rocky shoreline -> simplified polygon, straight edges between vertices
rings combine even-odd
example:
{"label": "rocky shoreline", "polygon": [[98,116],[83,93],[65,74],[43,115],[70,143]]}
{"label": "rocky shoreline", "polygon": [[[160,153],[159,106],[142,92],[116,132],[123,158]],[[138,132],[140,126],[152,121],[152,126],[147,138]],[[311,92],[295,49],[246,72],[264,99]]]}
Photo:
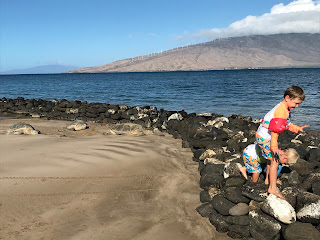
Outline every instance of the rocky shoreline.
{"label": "rocky shoreline", "polygon": [[231,238],[260,239],[320,239],[320,147],[319,132],[311,131],[301,134],[294,134],[290,132],[283,132],[279,138],[279,144],[281,148],[293,147],[298,151],[300,158],[297,163],[290,168],[284,167],[280,176],[282,183],[279,187],[287,201],[282,200],[267,194],[267,187],[264,183],[262,175],[257,184],[247,181],[239,174],[238,163],[242,164],[242,152],[245,147],[255,141],[255,134],[259,121],[239,115],[232,115],[228,117],[212,113],[205,113],[201,114],[193,113],[188,114],[184,111],[168,111],[149,106],[141,107],[132,107],[125,105],[114,105],[103,103],[90,103],[77,101],[59,100],[26,99],[19,97],[15,99],[0,98],[0,117],[27,117],[62,120],[78,120],[117,124],[133,123],[138,124],[149,130],[157,129],[170,134],[175,138],[182,140],[182,146],[191,149],[194,154],[193,160],[199,163],[200,187],[204,190],[200,191],[200,200],[202,204],[196,209],[202,217],[207,217],[219,232],[226,232]]}

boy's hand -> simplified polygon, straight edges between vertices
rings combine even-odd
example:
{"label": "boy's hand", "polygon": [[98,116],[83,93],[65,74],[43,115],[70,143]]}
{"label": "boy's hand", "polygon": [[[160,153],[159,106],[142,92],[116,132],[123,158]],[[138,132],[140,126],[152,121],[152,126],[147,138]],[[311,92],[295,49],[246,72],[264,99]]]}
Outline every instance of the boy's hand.
{"label": "boy's hand", "polygon": [[304,132],[304,128],[311,126],[309,125],[306,125],[298,127],[298,131],[303,132]]}
{"label": "boy's hand", "polygon": [[280,156],[284,154],[285,152],[279,148],[275,148],[277,149],[273,149],[272,151],[274,155],[276,155]]}

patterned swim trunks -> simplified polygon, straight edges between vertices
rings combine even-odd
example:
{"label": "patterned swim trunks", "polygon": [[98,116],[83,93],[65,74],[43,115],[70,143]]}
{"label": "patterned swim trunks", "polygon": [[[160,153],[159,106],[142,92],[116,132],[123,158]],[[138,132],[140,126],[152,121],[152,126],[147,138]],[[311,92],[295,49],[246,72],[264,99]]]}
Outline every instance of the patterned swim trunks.
{"label": "patterned swim trunks", "polygon": [[256,139],[257,143],[259,146],[261,150],[262,155],[265,159],[272,160],[273,160],[273,156],[271,150],[270,151],[271,141],[269,140],[267,140],[263,138],[259,135],[256,132]]}
{"label": "patterned swim trunks", "polygon": [[244,163],[247,169],[247,172],[250,173],[260,173],[262,172],[262,168],[260,164],[257,159],[250,156],[244,151],[243,153],[243,157]]}

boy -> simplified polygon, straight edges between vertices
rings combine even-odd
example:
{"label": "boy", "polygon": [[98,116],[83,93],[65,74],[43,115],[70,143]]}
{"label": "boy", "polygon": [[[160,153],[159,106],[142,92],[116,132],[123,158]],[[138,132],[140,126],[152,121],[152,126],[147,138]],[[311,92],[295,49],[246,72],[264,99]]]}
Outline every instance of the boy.
{"label": "boy", "polygon": [[285,199],[279,190],[276,185],[277,177],[277,169],[279,165],[278,158],[275,158],[276,155],[281,156],[284,152],[278,148],[278,140],[279,132],[269,130],[265,125],[266,124],[268,125],[273,118],[286,119],[286,126],[284,128],[296,133],[303,132],[305,127],[309,127],[309,125],[299,126],[295,125],[290,122],[291,115],[290,114],[290,110],[294,109],[300,105],[305,98],[304,91],[299,87],[294,85],[285,90],[284,96],[283,102],[282,101],[266,114],[256,133],[256,139],[258,144],[262,151],[262,156],[267,159],[271,161],[270,168],[270,174],[267,170],[267,177],[270,178],[265,180],[269,183],[268,193],[273,194],[282,199]]}
{"label": "boy", "polygon": [[[245,166],[240,167],[239,169],[242,175],[247,179],[248,179],[247,174],[247,172],[252,173],[252,182],[257,182],[260,174],[262,172],[262,168],[261,165],[267,163],[267,160],[262,157],[261,149],[260,148],[258,144],[250,144],[244,149],[243,154],[243,158]],[[289,148],[281,153],[278,160],[280,164],[293,165],[297,160],[299,156],[295,149],[291,148]],[[280,172],[282,168],[278,168],[278,171],[277,176]],[[267,181],[267,176],[266,179]]]}

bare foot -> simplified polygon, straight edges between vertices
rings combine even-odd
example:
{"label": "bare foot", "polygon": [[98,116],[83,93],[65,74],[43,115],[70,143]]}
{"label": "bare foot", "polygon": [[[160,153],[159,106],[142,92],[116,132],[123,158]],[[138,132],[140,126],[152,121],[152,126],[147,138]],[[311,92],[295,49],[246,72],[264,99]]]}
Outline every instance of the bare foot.
{"label": "bare foot", "polygon": [[247,170],[245,166],[243,166],[239,168],[240,171],[244,178],[248,180],[247,174]]}
{"label": "bare foot", "polygon": [[269,185],[269,181],[268,178],[266,178],[264,183],[266,184],[264,185]]}
{"label": "bare foot", "polygon": [[268,192],[270,194],[272,194],[281,199],[285,200],[285,198],[279,190],[278,188],[276,191],[269,190],[271,189],[269,187]]}
{"label": "bare foot", "polygon": [[282,183],[280,179],[277,179],[276,183],[280,185],[282,185]]}

